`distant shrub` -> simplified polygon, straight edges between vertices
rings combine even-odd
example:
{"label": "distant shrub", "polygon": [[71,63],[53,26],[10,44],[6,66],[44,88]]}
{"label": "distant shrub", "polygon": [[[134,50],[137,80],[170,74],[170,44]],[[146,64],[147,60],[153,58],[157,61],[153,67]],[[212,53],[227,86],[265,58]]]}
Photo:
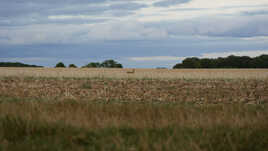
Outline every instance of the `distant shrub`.
{"label": "distant shrub", "polygon": [[84,66],[82,67],[84,68],[100,68],[101,66],[101,64],[97,62],[92,62]]}
{"label": "distant shrub", "polygon": [[70,63],[69,68],[76,68],[78,67],[74,64],[71,64]]}
{"label": "distant shrub", "polygon": [[122,64],[119,63],[113,60],[104,60],[106,61],[102,62],[101,66],[105,68],[123,68]]}
{"label": "distant shrub", "polygon": [[156,67],[156,69],[168,69],[165,67]]}
{"label": "distant shrub", "polygon": [[97,62],[92,62],[82,67],[85,68],[123,68],[122,64],[119,63],[113,60],[106,60],[101,63]]}
{"label": "distant shrub", "polygon": [[63,64],[65,63],[60,62],[58,63],[57,63],[55,67],[58,68],[64,68],[67,67]]}

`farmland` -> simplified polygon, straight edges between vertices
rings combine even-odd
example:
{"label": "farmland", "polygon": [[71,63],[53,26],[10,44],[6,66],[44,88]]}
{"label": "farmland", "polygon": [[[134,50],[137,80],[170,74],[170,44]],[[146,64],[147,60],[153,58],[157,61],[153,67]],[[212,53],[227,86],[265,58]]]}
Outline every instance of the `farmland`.
{"label": "farmland", "polygon": [[260,151],[268,148],[268,70],[262,69],[229,69],[193,70],[187,69],[179,70],[157,69],[136,69],[134,73],[128,74],[131,69],[85,69],[13,68],[0,68],[0,150],[123,150],[201,150],[220,151],[224,150],[243,151],[250,150]]}
{"label": "farmland", "polygon": [[14,76],[25,77],[33,77],[64,78],[101,78],[124,79],[168,79],[227,79],[267,79],[268,75],[268,69],[238,69],[240,70],[234,69],[194,69],[196,70],[190,69],[171,70],[167,69],[135,69],[135,74],[127,74],[127,71],[131,71],[131,69],[111,69],[99,68],[101,69],[89,68],[91,69],[85,68],[80,69],[72,68],[25,68],[7,68],[3,67],[0,71],[0,77],[10,77]]}

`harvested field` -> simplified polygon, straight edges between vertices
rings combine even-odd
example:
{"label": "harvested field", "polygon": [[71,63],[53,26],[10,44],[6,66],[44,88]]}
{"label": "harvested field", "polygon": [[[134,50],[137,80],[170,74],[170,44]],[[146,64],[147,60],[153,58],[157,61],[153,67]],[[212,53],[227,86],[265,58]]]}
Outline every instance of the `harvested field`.
{"label": "harvested field", "polygon": [[67,68],[56,69],[54,68],[0,68],[0,77],[8,77],[12,76],[27,77],[38,77],[61,78],[105,78],[120,79],[124,78],[145,79],[268,79],[268,69],[193,69],[181,69],[177,70],[163,69],[135,69],[135,73],[131,74],[126,73],[129,71],[132,71],[132,69],[98,69],[90,68],[92,69],[84,68],[81,69]]}
{"label": "harvested field", "polygon": [[126,151],[171,150],[194,151],[222,151],[226,150],[239,151],[262,151],[268,148],[268,85],[267,70],[180,70],[152,69],[136,69],[134,73],[128,74],[129,69],[56,69],[12,68],[0,68],[0,150],[20,151],[25,150],[57,150],[61,151],[78,150],[99,151],[103,150]]}
{"label": "harvested field", "polygon": [[259,80],[253,79],[241,80],[230,80],[218,79],[208,80],[210,79],[202,80],[197,79],[187,80],[178,79],[176,80],[146,79],[142,80],[138,79],[93,79],[66,79],[43,78],[44,79],[36,78],[19,78],[14,77],[10,78],[2,78],[0,81],[0,85],[1,97],[11,97],[49,100],[63,100],[67,99],[93,101],[99,100],[106,101],[118,101],[163,102],[173,102],[208,103],[251,103],[253,104],[268,103],[268,80]]}

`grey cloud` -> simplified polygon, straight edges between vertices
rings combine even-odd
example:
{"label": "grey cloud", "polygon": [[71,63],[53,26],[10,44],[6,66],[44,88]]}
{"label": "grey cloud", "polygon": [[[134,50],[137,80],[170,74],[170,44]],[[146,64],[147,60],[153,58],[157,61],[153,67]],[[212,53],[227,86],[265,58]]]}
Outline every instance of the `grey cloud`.
{"label": "grey cloud", "polygon": [[83,5],[77,4],[79,5],[74,5],[71,7],[64,7],[59,9],[55,9],[50,12],[50,15],[54,15],[69,14],[74,15],[78,14],[93,15],[98,15],[104,13],[108,11],[121,11],[130,12],[142,8],[146,7],[146,5],[140,4],[133,2],[123,2],[121,3],[112,3],[109,5],[96,5],[98,6],[92,5]]}
{"label": "grey cloud", "polygon": [[135,21],[126,21],[108,21],[108,23],[102,24],[70,24],[62,26],[61,24],[41,24],[29,25],[22,27],[11,27],[9,26],[0,28],[0,35],[6,35],[9,39],[7,42],[2,40],[2,44],[31,44],[42,43],[40,44],[49,43],[83,43],[87,43],[91,41],[98,41],[125,40],[146,40],[151,39],[151,40],[167,38],[167,35],[165,31],[154,27],[146,27],[141,23]]}
{"label": "grey cloud", "polygon": [[146,25],[149,26],[154,26],[160,29],[167,31],[168,35],[172,37],[181,36],[194,35],[214,37],[249,37],[264,36],[268,36],[268,20],[266,19],[268,15],[264,16],[214,16],[197,18],[189,20],[177,21],[163,22],[156,24],[157,23],[151,24]]}
{"label": "grey cloud", "polygon": [[106,21],[103,19],[94,19],[86,18],[87,22],[80,18],[80,19],[64,21],[60,20],[56,21],[57,20],[48,20],[48,16],[63,15],[83,15],[92,16],[96,15],[100,16],[102,14],[108,16],[113,16],[118,17],[125,16],[133,14],[134,11],[147,6],[133,1],[113,0],[114,1],[102,0],[93,0],[89,1],[83,0],[59,0],[55,1],[49,0],[43,1],[45,0],[28,0],[22,1],[18,0],[10,1],[3,0],[5,1],[0,1],[0,26],[9,26],[30,24],[53,23],[66,23],[70,22],[75,24],[78,23],[87,23],[96,21],[97,22]]}
{"label": "grey cloud", "polygon": [[6,41],[10,40],[9,37],[5,36],[0,36],[0,41]]}
{"label": "grey cloud", "polygon": [[193,0],[162,0],[162,1],[154,3],[154,6],[159,7],[166,7],[179,4],[187,3]]}
{"label": "grey cloud", "polygon": [[93,24],[105,22],[109,20],[110,19],[88,19],[84,20],[80,19],[76,19],[60,20],[53,20],[47,18],[47,17],[39,16],[41,17],[29,18],[12,18],[7,21],[0,21],[0,27],[12,27],[25,26],[33,24],[75,24]]}
{"label": "grey cloud", "polygon": [[209,35],[216,36],[221,36],[238,37],[247,37],[264,36],[268,36],[268,31],[267,29],[268,25],[268,21],[256,20],[252,22],[250,22],[247,24],[241,25],[240,27],[236,27],[232,29],[225,31],[227,32],[219,33],[215,33]]}
{"label": "grey cloud", "polygon": [[[153,40],[171,38],[182,36],[193,36],[193,35],[213,37],[233,37],[237,38],[244,37],[268,36],[267,26],[268,26],[267,16],[242,16],[238,14],[231,16],[226,16],[220,15],[200,17],[187,20],[163,22],[164,21],[158,23],[154,22],[149,23],[139,22],[136,19],[123,21],[114,18],[135,13],[133,10],[139,9],[147,6],[132,2],[118,1],[115,3],[109,3],[109,5],[96,5],[96,7],[85,5],[75,5],[68,7],[64,7],[38,14],[30,14],[24,17],[12,17],[8,18],[0,16],[0,35],[6,36],[7,38],[0,38],[1,43],[20,44],[51,43],[86,43],[90,41],[107,40],[105,41],[120,40]],[[87,17],[89,16],[95,13],[108,18],[101,18]],[[48,15],[63,15],[63,18],[48,18]],[[79,11],[83,12],[86,16],[86,17],[79,17]],[[14,27],[14,25],[28,25],[23,27]],[[70,17],[64,18],[64,15],[70,15]],[[105,24],[93,24],[96,23],[101,23],[106,22]],[[88,11],[87,8],[91,8]]]}
{"label": "grey cloud", "polygon": [[115,17],[122,17],[131,15],[136,14],[132,11],[128,11],[120,10],[111,10],[104,12],[108,15],[111,15]]}
{"label": "grey cloud", "polygon": [[[84,14],[82,13],[93,14],[100,13],[104,11],[111,10],[136,10],[142,8],[147,6],[142,4],[141,4],[130,1],[126,2],[127,1],[117,0],[110,1],[106,0],[95,0],[91,1],[79,0],[68,0],[70,1],[60,0],[54,1],[50,0],[46,0],[34,1],[29,0],[24,2],[18,1],[0,1],[0,17],[6,17],[23,16],[31,14],[53,15],[60,14]],[[110,4],[108,5],[100,5],[102,4]]]}
{"label": "grey cloud", "polygon": [[268,10],[260,10],[256,11],[245,11],[241,13],[242,15],[249,16],[263,15],[268,15]]}
{"label": "grey cloud", "polygon": [[[211,30],[207,29],[207,31],[201,34],[209,35],[207,36],[227,37],[249,37],[264,36],[268,36],[268,28],[267,30],[268,24],[268,20],[264,19],[268,17],[268,15],[264,16],[248,16],[237,18],[238,17],[232,18],[228,18],[222,21],[218,20],[214,23],[213,22],[214,25],[208,27],[208,28],[211,27],[213,28]],[[220,25],[223,24],[224,26]],[[204,24],[203,27],[205,26]]]}
{"label": "grey cloud", "polygon": [[[0,28],[0,34],[8,37],[0,39],[0,43],[13,44],[31,44],[42,43],[40,44],[49,43],[80,44],[87,43],[91,41],[105,41],[140,40],[150,40],[154,41],[162,39],[169,39],[181,37],[201,36],[208,37],[227,37],[236,38],[247,37],[268,36],[268,31],[266,27],[268,26],[268,21],[264,19],[268,16],[261,17],[259,16],[250,17],[246,16],[237,18],[237,17],[216,16],[212,17],[202,17],[189,20],[153,23],[145,23],[134,21],[108,21],[107,24],[71,24],[62,26],[61,24],[28,25],[23,28],[19,27],[4,27]],[[199,39],[196,43],[200,43]]]}
{"label": "grey cloud", "polygon": [[133,2],[123,2],[125,3],[117,4],[113,4],[110,6],[109,7],[110,9],[115,10],[135,10],[146,7],[148,6],[144,4],[135,3]]}

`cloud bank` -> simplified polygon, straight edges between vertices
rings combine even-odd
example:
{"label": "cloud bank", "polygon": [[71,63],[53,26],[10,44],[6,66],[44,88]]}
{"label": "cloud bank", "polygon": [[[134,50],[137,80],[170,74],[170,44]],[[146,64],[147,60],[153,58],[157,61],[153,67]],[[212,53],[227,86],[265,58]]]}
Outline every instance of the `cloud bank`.
{"label": "cloud bank", "polygon": [[[217,0],[213,1],[209,0],[125,0],[59,0],[55,1],[49,0],[0,0],[0,48],[1,58],[50,58],[63,54],[64,60],[67,57],[75,59],[79,62],[79,58],[91,58],[96,59],[105,57],[114,58],[131,58],[125,62],[131,66],[131,62],[158,62],[169,61],[169,64],[181,58],[175,56],[202,56],[217,55],[209,53],[219,53],[219,55],[226,50],[236,50],[239,52],[253,50],[258,50],[263,51],[268,49],[268,4],[267,0],[260,0],[256,1],[248,0]],[[134,65],[139,67],[144,65]]]}

